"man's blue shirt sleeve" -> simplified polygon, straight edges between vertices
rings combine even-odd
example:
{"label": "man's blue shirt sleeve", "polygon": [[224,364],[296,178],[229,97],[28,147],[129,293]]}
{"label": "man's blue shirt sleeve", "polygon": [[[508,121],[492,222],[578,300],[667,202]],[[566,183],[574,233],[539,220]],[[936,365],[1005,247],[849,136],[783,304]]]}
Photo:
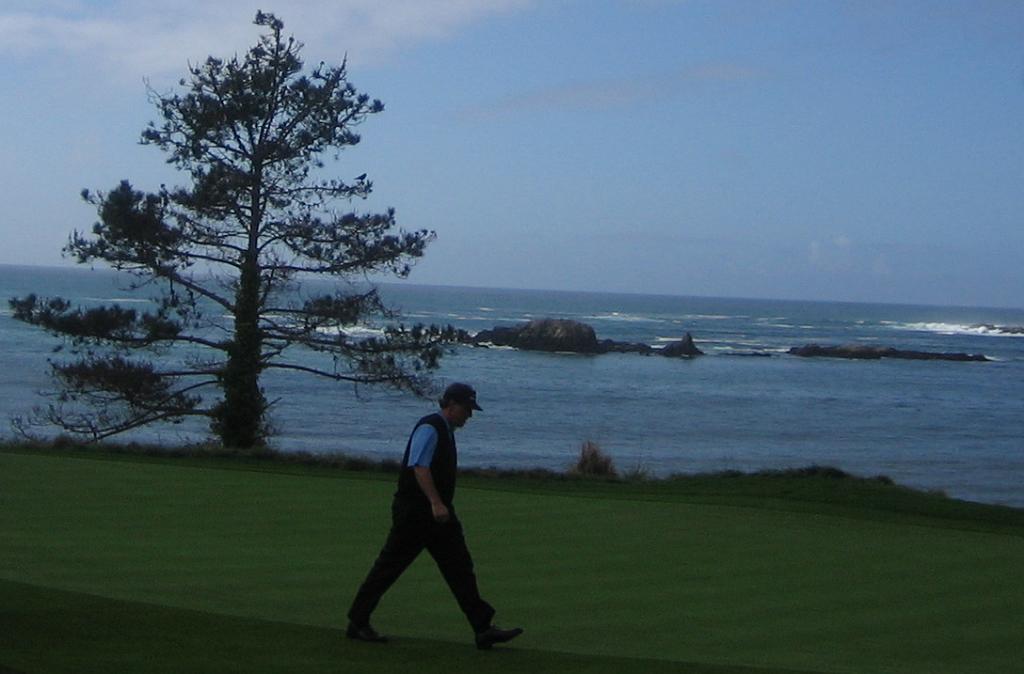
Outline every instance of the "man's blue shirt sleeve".
{"label": "man's blue shirt sleeve", "polygon": [[408,465],[430,467],[438,442],[437,431],[430,423],[424,423],[415,430],[411,438],[410,453]]}

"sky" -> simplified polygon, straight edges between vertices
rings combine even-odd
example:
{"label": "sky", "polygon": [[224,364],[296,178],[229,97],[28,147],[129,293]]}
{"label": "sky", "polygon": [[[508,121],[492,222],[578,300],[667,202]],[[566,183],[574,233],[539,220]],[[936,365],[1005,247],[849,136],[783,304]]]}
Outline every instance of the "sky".
{"label": "sky", "polygon": [[395,207],[400,227],[438,233],[408,280],[428,284],[736,297],[1024,307],[1024,2],[984,0],[806,0],[292,0],[275,7],[265,0],[0,0],[0,264],[70,265],[60,252],[72,230],[89,230],[97,215],[79,196],[83,188],[106,190],[127,178],[140,190],[185,183],[157,148],[138,144],[140,132],[158,116],[147,91],[174,92],[189,63],[245,52],[261,31],[252,21],[257,9],[275,12],[300,42],[308,64],[346,62],[355,87],[384,102],[386,110],[358,127],[363,141],[329,166],[342,179],[368,173],[375,191],[356,211]]}

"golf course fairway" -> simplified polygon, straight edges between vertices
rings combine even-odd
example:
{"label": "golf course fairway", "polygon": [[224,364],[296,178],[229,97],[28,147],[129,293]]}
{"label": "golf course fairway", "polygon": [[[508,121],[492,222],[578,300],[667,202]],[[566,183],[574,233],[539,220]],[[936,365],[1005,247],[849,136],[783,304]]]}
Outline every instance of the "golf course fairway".
{"label": "golf course fairway", "polygon": [[[784,672],[927,673],[1010,673],[1024,669],[1024,511],[960,503],[876,485],[878,497],[860,498],[821,477],[804,478],[817,498],[800,498],[802,487],[790,485],[767,496],[756,479],[716,489],[691,489],[668,482],[653,484],[462,478],[456,500],[485,598],[498,608],[497,623],[527,629],[517,641],[484,653],[473,648],[470,631],[429,556],[424,553],[383,599],[373,625],[393,639],[385,646],[345,640],[345,610],[386,535],[394,475],[228,461],[181,460],[0,450],[0,672],[603,672],[780,673]],[[889,494],[901,507],[883,507]]]}

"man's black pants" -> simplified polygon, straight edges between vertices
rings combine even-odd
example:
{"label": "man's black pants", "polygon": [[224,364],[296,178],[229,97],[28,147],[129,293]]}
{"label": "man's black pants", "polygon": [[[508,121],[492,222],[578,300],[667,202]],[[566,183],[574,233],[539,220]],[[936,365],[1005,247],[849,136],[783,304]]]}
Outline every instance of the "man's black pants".
{"label": "man's black pants", "polygon": [[435,522],[429,509],[404,504],[396,500],[392,507],[392,527],[385,543],[369,573],[359,589],[347,616],[356,626],[369,624],[370,616],[385,593],[424,549],[430,553],[474,631],[481,632],[489,627],[495,613],[494,608],[480,597],[472,559],[466,544],[461,524],[451,507],[451,519],[445,523]]}

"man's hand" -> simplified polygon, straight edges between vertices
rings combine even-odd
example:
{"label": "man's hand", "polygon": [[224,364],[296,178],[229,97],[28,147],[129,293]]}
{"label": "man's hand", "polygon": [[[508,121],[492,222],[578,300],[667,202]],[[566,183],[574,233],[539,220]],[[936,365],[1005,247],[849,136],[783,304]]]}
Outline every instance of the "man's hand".
{"label": "man's hand", "polygon": [[414,475],[416,480],[424,494],[430,502],[433,517],[436,522],[441,523],[447,523],[451,518],[451,513],[440,497],[433,481],[432,475],[429,468],[421,466],[414,466]]}
{"label": "man's hand", "polygon": [[450,519],[450,512],[443,502],[438,502],[431,505],[434,520],[439,523],[447,523]]}

